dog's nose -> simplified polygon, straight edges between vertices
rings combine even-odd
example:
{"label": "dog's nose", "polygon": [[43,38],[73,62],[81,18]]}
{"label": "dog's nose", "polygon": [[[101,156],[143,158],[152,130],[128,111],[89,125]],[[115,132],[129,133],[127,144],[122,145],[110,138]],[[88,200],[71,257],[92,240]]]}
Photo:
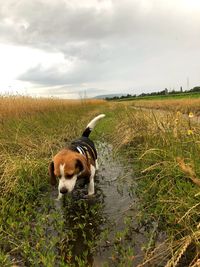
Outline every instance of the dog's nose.
{"label": "dog's nose", "polygon": [[66,187],[64,187],[60,189],[60,193],[65,194],[69,191],[68,190]]}

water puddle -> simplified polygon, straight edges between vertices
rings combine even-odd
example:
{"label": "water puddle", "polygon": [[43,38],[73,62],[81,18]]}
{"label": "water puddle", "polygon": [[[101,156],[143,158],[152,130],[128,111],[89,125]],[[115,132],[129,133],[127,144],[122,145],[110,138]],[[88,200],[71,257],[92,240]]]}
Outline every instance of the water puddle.
{"label": "water puddle", "polygon": [[[65,234],[60,242],[58,250],[64,261],[70,265],[72,263],[76,266],[92,266],[97,267],[106,266],[117,266],[117,258],[121,252],[118,251],[117,244],[122,247],[126,245],[130,251],[130,256],[133,260],[132,266],[137,266],[144,255],[141,249],[147,239],[145,230],[140,228],[137,221],[137,199],[134,194],[134,189],[136,185],[134,182],[134,175],[129,164],[124,162],[119,157],[114,157],[112,146],[106,143],[97,143],[99,170],[96,176],[95,183],[95,196],[91,198],[84,198],[87,193],[87,188],[80,185],[76,188],[71,196],[67,196],[63,201],[59,202],[55,201],[56,207],[62,215],[64,232]],[[128,227],[124,220],[130,221]],[[125,234],[119,234],[125,231]],[[87,261],[87,265],[83,264]]]}
{"label": "water puddle", "polygon": [[[101,242],[97,252],[94,256],[94,266],[98,267],[103,266],[105,262],[110,266],[117,266],[117,257],[118,252],[113,249],[122,241],[122,246],[129,244],[133,248],[133,252],[137,257],[130,256],[134,259],[131,266],[137,266],[143,256],[141,249],[144,243],[147,241],[145,235],[138,230],[140,227],[137,221],[137,199],[134,193],[134,190],[137,185],[134,179],[134,175],[132,166],[119,156],[114,156],[112,146],[106,143],[99,143],[98,146],[99,163],[100,167],[97,177],[98,187],[100,187],[104,196],[104,205],[103,214],[107,219],[104,227],[108,229],[109,233],[107,247],[105,244],[105,240]],[[131,228],[130,227],[126,237],[123,238],[127,240],[126,241],[121,238],[119,233],[126,231],[125,218],[130,218]]]}

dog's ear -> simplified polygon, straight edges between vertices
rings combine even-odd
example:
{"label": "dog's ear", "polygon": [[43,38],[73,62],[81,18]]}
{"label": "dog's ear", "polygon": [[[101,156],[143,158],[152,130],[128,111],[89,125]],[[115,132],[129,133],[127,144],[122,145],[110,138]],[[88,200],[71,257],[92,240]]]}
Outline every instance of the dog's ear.
{"label": "dog's ear", "polygon": [[82,172],[84,168],[83,163],[82,164],[81,160],[77,159],[76,162],[75,167],[78,171],[78,173]]}
{"label": "dog's ear", "polygon": [[53,161],[49,164],[49,168],[48,171],[49,169],[50,181],[51,185],[54,185],[52,186],[56,185],[56,177],[54,173],[54,162]]}

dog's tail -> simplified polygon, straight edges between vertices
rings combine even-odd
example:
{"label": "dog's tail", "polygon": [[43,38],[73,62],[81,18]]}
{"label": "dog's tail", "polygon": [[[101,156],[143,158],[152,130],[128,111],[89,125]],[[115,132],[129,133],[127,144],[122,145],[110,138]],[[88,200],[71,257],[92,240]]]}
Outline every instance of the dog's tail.
{"label": "dog's tail", "polygon": [[91,132],[94,128],[99,120],[105,117],[105,114],[101,114],[97,116],[92,120],[91,120],[87,126],[82,134],[83,137],[89,137],[89,136]]}

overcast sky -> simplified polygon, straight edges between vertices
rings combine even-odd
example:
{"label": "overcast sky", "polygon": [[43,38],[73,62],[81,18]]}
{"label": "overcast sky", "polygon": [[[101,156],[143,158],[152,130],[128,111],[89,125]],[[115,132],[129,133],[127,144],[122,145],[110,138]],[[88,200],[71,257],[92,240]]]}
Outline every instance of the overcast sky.
{"label": "overcast sky", "polygon": [[182,86],[184,90],[188,87],[188,79],[190,88],[200,85],[200,0],[81,0],[0,0],[0,93],[16,93],[37,96],[53,96],[67,98],[77,98],[85,96],[92,97],[96,95],[116,93],[124,93],[139,94],[143,92],[159,91],[165,88],[178,90]]}

